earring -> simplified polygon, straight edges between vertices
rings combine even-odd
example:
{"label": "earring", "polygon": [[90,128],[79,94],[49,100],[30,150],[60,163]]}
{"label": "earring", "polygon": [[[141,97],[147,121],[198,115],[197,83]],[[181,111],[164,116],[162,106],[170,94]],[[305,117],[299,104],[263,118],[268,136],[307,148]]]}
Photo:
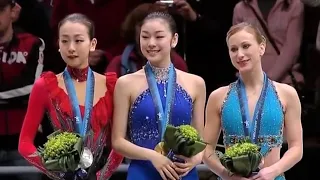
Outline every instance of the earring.
{"label": "earring", "polygon": [[58,49],[58,52],[60,52],[60,49]]}

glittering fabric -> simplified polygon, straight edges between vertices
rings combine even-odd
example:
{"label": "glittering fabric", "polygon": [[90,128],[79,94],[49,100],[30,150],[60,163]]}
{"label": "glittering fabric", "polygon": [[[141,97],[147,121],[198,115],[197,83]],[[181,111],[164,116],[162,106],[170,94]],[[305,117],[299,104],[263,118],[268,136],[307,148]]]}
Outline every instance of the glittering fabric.
{"label": "glittering fabric", "polygon": [[83,82],[87,80],[88,72],[88,68],[89,66],[83,69],[79,69],[73,68],[69,66],[67,66],[67,69],[69,73],[72,78],[79,82]]}
{"label": "glittering fabric", "polygon": [[[284,113],[283,108],[273,83],[270,79],[269,81],[269,85],[266,90],[265,102],[262,107],[262,113],[260,123],[260,129],[257,140],[257,144],[261,147],[261,152],[265,157],[274,147],[281,147],[283,142]],[[229,88],[229,91],[223,103],[221,110],[221,119],[222,125],[224,146],[228,147],[240,141],[245,138],[244,128],[243,128],[241,112],[238,94],[237,93],[237,83],[232,83]],[[280,180],[285,179],[284,176],[280,176],[275,179]]]}
{"label": "glittering fabric", "polygon": [[[160,142],[160,135],[158,129],[158,122],[156,116],[157,115],[149,88],[140,94],[136,99],[131,107],[129,115],[129,125],[128,134],[131,142],[139,146],[150,149],[154,149],[156,145]],[[171,116],[171,120],[170,124],[176,126],[184,124],[189,124],[191,123],[193,108],[193,103],[191,98],[187,92],[178,84],[175,93],[175,98]],[[127,180],[146,179],[160,180],[161,178],[159,174],[153,166],[149,161],[132,160],[129,168],[128,173]],[[160,95],[163,106],[165,106],[165,100],[166,98],[165,93],[166,81],[158,81],[157,85],[159,90]],[[198,179],[197,171],[194,168],[188,175],[182,178],[184,180],[191,180]]]}

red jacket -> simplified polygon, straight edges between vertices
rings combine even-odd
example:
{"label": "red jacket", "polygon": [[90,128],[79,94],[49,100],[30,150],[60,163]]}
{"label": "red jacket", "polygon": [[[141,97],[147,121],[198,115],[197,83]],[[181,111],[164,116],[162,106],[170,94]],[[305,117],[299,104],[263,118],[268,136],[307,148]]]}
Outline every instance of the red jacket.
{"label": "red jacket", "polygon": [[43,52],[45,48],[44,40],[27,33],[15,33],[10,43],[0,45],[0,59],[1,57],[0,66],[0,137],[10,135],[19,135],[27,107],[29,94],[33,86],[35,79],[39,77],[42,72],[43,66]]}

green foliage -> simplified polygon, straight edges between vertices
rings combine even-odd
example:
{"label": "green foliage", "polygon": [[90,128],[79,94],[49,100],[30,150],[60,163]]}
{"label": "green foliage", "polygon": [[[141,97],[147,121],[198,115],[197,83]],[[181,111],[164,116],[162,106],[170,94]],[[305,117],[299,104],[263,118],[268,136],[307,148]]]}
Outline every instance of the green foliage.
{"label": "green foliage", "polygon": [[220,158],[221,164],[232,173],[236,174],[243,177],[250,177],[252,173],[258,170],[259,165],[262,161],[263,156],[260,152],[260,147],[257,145],[252,143],[248,140],[245,140],[240,142],[233,145],[226,149],[225,154],[221,157]]}
{"label": "green foliage", "polygon": [[259,152],[259,146],[256,145],[251,143],[245,142],[243,143],[237,143],[230,147],[226,149],[225,156],[231,158],[240,156],[244,155],[248,155],[250,153],[255,153]]}
{"label": "green foliage", "polygon": [[197,130],[193,127],[189,125],[180,125],[178,128],[178,129],[183,137],[184,137],[191,140],[192,141],[198,141],[200,140]]}
{"label": "green foliage", "polygon": [[45,161],[46,160],[50,160],[58,158],[68,153],[73,150],[74,146],[79,140],[80,138],[77,134],[68,132],[63,132],[59,134],[58,135],[49,137],[47,142],[44,144],[44,148],[41,149],[43,150],[41,154]]}

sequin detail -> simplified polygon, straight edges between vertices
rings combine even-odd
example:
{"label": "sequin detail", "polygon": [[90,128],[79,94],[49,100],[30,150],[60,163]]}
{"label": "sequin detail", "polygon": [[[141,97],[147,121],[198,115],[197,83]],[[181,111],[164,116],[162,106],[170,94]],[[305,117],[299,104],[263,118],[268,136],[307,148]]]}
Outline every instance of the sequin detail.
{"label": "sequin detail", "polygon": [[[131,142],[137,145],[148,148],[153,149],[155,145],[159,142],[160,137],[158,129],[158,122],[156,116],[156,111],[154,107],[150,91],[151,90],[147,89],[140,94],[133,103],[130,109],[129,118],[129,122],[128,120],[129,127],[128,131]],[[175,102],[174,100],[173,109],[171,115],[171,121],[173,121],[168,123],[176,126],[182,124],[190,124],[192,116],[193,106],[192,98],[190,96],[178,83],[176,89]],[[160,84],[158,84],[159,89],[165,88],[164,87],[161,82]],[[160,89],[160,93],[163,99],[164,97],[163,91],[161,91]]]}
{"label": "sequin detail", "polygon": [[[280,101],[274,85],[270,79],[269,82],[272,85],[267,88],[265,103],[262,108],[260,131],[258,135],[258,144],[262,147],[261,152],[265,155],[273,149],[271,148],[281,147],[283,140],[284,114],[283,107]],[[221,122],[222,126],[224,143],[227,147],[244,139],[245,138],[244,133],[241,116],[241,112],[239,102],[239,98],[236,91],[236,83],[231,83],[227,95],[222,105],[221,110]]]}
{"label": "sequin detail", "polygon": [[159,82],[164,82],[165,84],[168,80],[169,76],[168,77],[170,68],[171,67],[161,68],[153,66],[150,63],[150,66],[152,70],[155,75],[156,80],[159,84]]}
{"label": "sequin detail", "polygon": [[83,82],[87,80],[88,72],[88,70],[89,66],[83,69],[71,68],[73,67],[67,66],[67,69],[71,77],[77,81],[78,82]]}
{"label": "sequin detail", "polygon": [[[282,136],[278,135],[261,135],[263,136],[258,136],[258,144],[259,146],[266,145],[273,148],[274,147],[281,147],[283,142],[283,140]],[[224,143],[227,147],[239,142],[243,141],[244,140],[249,137],[244,136],[234,135],[229,135],[227,136],[223,136],[223,141]]]}

